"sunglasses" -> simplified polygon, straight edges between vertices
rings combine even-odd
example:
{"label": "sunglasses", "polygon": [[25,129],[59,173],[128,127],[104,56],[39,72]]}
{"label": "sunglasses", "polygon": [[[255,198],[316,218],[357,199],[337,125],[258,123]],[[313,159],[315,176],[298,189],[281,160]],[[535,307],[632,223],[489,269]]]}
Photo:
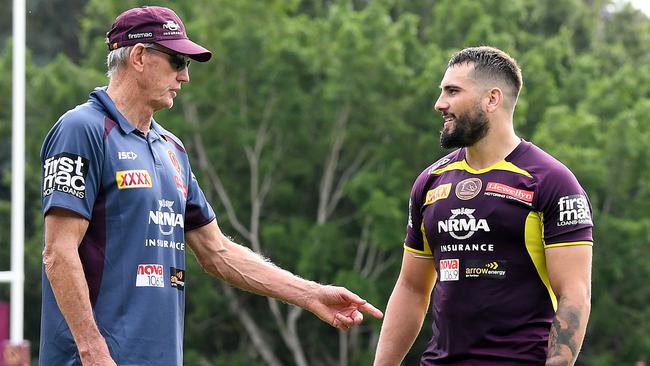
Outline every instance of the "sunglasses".
{"label": "sunglasses", "polygon": [[180,71],[188,67],[191,60],[186,56],[176,53],[171,53],[159,48],[151,46],[153,47],[146,47],[146,49],[153,50],[158,52],[163,53],[169,56],[168,60],[169,60],[170,64],[175,70]]}

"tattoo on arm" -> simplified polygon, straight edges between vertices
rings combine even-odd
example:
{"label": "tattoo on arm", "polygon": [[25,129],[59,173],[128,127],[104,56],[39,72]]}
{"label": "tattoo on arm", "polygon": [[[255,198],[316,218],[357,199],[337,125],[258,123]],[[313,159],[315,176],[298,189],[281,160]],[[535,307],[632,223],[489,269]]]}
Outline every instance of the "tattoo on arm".
{"label": "tattoo on arm", "polygon": [[560,303],[550,330],[549,348],[546,366],[572,366],[576,361],[580,346],[580,341],[576,337],[580,329],[582,315],[580,310],[572,306]]}

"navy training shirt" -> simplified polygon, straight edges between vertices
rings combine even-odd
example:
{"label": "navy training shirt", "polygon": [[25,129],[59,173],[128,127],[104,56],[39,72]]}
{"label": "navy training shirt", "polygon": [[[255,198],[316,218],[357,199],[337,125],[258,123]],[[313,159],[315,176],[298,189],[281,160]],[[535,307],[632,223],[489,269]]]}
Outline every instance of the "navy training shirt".
{"label": "navy training shirt", "polygon": [[[191,170],[187,153],[181,141],[152,120],[151,130],[146,136],[129,123],[116,108],[104,88],[96,88],[90,95],[88,102],[64,114],[48,133],[41,150],[42,174],[42,207],[45,215],[52,206],[70,210],[88,219],[90,223],[79,247],[79,253],[87,282],[95,319],[115,361],[120,365],[181,365],[183,361],[184,291],[186,278],[185,267],[185,232],[209,224],[215,216]],[[43,294],[39,364],[44,365],[81,365],[76,345],[54,297],[49,281],[43,271]]]}

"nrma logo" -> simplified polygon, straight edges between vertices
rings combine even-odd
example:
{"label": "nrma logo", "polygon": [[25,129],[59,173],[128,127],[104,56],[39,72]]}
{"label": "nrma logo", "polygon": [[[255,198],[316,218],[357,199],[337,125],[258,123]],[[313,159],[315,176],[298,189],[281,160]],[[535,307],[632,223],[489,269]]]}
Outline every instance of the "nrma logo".
{"label": "nrma logo", "polygon": [[486,219],[476,219],[473,215],[476,209],[460,208],[451,210],[452,215],[448,220],[438,221],[438,233],[447,233],[454,238],[459,240],[463,240],[468,238],[478,231],[490,232],[490,229]]}

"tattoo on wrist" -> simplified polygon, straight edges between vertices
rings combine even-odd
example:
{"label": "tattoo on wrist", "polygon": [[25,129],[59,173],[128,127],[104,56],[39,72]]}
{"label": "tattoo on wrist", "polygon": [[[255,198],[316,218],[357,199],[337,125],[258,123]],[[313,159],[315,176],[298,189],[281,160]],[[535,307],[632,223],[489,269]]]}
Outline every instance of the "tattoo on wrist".
{"label": "tattoo on wrist", "polygon": [[580,329],[582,315],[579,309],[573,307],[560,304],[550,330],[550,337],[548,354],[546,366],[570,366],[574,365],[579,349],[579,343],[576,336]]}

